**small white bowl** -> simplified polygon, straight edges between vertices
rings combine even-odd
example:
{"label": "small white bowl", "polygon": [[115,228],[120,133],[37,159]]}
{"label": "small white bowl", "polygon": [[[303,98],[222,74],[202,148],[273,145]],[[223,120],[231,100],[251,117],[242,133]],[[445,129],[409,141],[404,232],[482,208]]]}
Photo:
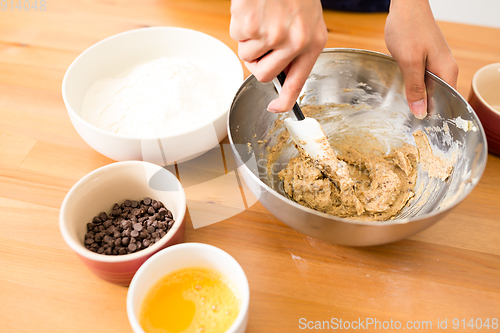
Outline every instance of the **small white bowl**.
{"label": "small white bowl", "polygon": [[139,315],[142,302],[149,289],[159,280],[164,276],[176,270],[188,267],[202,267],[212,269],[222,274],[234,285],[241,300],[241,305],[239,313],[234,322],[225,333],[244,333],[246,329],[248,321],[248,311],[250,295],[248,281],[243,270],[236,260],[226,252],[218,248],[211,245],[199,243],[184,243],[169,247],[159,252],[150,258],[142,265],[133,278],[128,291],[127,298],[127,314],[134,333],[145,333],[139,323]]}
{"label": "small white bowl", "polygon": [[[59,218],[59,225],[61,233],[65,241],[91,271],[102,279],[112,283],[125,286],[129,284],[138,268],[153,254],[166,247],[183,241],[185,228],[186,198],[184,190],[177,178],[169,171],[157,165],[148,162],[136,161],[126,161],[113,163],[100,168],[86,175],[75,184],[66,195],[61,206]],[[175,222],[172,227],[162,239],[150,247],[133,253],[122,255],[106,255],[93,252],[84,247],[84,239],[87,232],[87,223],[91,222],[93,217],[104,211],[109,213],[115,203],[121,203],[126,200],[141,200],[147,197],[161,201],[167,209],[171,210]]]}
{"label": "small white bowl", "polygon": [[[216,146],[227,134],[227,116],[233,97],[243,81],[243,68],[237,55],[225,44],[212,36],[193,30],[175,27],[153,27],[132,30],[109,37],[97,43],[86,50],[76,58],[66,71],[62,85],[62,94],[71,122],[83,140],[100,153],[116,161],[133,160],[142,160],[161,165],[168,165],[189,160]],[[220,98],[226,101],[227,107],[215,114],[207,115],[203,123],[178,134],[152,138],[146,132],[144,137],[135,137],[116,134],[97,127],[84,120],[81,116],[82,105],[87,90],[98,80],[115,76],[139,64],[161,58],[162,57],[178,57],[210,68],[215,71],[224,84],[220,88]]]}

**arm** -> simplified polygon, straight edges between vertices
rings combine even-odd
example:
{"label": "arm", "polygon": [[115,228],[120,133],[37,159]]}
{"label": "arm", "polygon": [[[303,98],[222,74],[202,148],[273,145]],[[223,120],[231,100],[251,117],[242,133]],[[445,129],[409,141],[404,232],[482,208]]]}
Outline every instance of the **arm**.
{"label": "arm", "polygon": [[288,74],[279,98],[269,103],[268,110],[274,112],[285,112],[290,110],[297,99],[303,86],[327,40],[327,32],[320,0],[232,0],[230,32],[231,37],[238,42],[238,53],[240,58],[259,81],[269,82],[283,70]]}
{"label": "arm", "polygon": [[457,87],[458,67],[447,43],[433,16],[428,0],[392,0],[389,14],[387,18],[385,30],[385,38],[387,47],[401,69],[403,75],[408,103],[413,114],[418,118],[424,118],[427,113],[427,101],[425,81],[425,68],[437,75],[453,87]]}

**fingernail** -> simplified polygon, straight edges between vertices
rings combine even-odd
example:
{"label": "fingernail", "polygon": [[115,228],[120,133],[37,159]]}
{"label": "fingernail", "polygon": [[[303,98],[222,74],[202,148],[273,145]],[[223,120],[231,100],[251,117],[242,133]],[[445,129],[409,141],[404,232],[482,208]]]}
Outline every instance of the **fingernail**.
{"label": "fingernail", "polygon": [[422,100],[414,102],[410,104],[410,108],[411,112],[415,115],[416,118],[421,119],[425,118],[425,117],[427,114],[427,107],[426,103],[424,99],[422,99]]}
{"label": "fingernail", "polygon": [[270,112],[274,112],[274,113],[278,112],[278,111],[275,106],[276,106],[278,99],[276,99],[272,101],[268,104],[267,110]]}

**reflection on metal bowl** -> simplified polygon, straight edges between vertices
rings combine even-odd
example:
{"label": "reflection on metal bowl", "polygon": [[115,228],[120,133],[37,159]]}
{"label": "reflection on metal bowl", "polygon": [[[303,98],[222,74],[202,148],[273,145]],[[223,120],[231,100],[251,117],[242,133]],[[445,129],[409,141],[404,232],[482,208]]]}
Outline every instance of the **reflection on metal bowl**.
{"label": "reflection on metal bowl", "polygon": [[297,152],[290,139],[283,147],[271,170],[267,162],[269,148],[276,144],[280,133],[287,129],[278,121],[289,115],[269,113],[266,109],[269,102],[278,96],[272,84],[260,83],[250,75],[241,86],[232,103],[228,123],[229,139],[243,179],[257,199],[275,216],[289,226],[307,235],[336,244],[352,246],[366,246],[384,244],[400,240],[420,232],[438,221],[469,194],[478,182],[485,168],[487,157],[487,149],[484,130],[474,111],[456,91],[432,73],[426,72],[429,114],[425,119],[419,120],[411,114],[405,99],[403,78],[395,61],[387,55],[370,51],[351,49],[325,49],[316,63],[303,89],[300,101],[300,105],[337,105],[316,116],[330,139],[363,131],[377,138],[386,148],[395,147],[404,143],[415,144],[412,134],[420,129],[425,132],[435,153],[454,162],[453,172],[446,181],[431,177],[419,166],[414,198],[393,219],[383,222],[368,222],[337,217],[305,207],[289,199],[281,188],[278,173]]}

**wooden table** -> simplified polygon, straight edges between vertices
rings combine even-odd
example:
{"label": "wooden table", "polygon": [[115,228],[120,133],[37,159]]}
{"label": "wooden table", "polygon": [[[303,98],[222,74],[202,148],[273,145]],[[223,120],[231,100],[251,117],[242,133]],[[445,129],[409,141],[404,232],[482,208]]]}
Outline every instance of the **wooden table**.
{"label": "wooden table", "polygon": [[[131,29],[148,26],[178,26],[199,30],[215,36],[237,52],[237,44],[228,36],[230,0],[151,0],[147,1],[115,0],[78,1],[46,0],[44,9],[31,10],[8,9],[0,12],[0,332],[131,332],[125,306],[127,288],[112,285],[97,278],[89,271],[63,241],[58,228],[58,211],[64,196],[76,181],[94,169],[113,162],[90,148],[78,135],[69,121],[61,96],[61,84],[66,69],[79,53],[103,38]],[[249,332],[302,332],[322,321],[346,325],[372,324],[364,331],[384,331],[381,325],[405,326],[407,321],[415,328],[431,324],[434,331],[446,320],[449,331],[458,320],[460,331],[473,331],[467,325],[473,318],[474,324],[488,320],[492,332],[493,317],[500,321],[500,157],[489,155],[486,170],[479,184],[469,196],[445,218],[434,226],[409,239],[388,245],[368,248],[353,248],[334,245],[305,236],[281,223],[257,202],[238,214],[218,223],[195,229],[190,216],[204,214],[204,198],[189,190],[186,241],[208,243],[224,249],[238,260],[248,276],[251,292]],[[457,90],[467,98],[473,73],[486,64],[500,61],[500,29],[496,29],[448,23],[439,23],[461,68]],[[326,11],[325,16],[329,30],[328,47],[352,47],[387,52],[383,36],[385,14],[352,14]],[[222,191],[214,194],[212,200],[222,212],[231,205]]]}

